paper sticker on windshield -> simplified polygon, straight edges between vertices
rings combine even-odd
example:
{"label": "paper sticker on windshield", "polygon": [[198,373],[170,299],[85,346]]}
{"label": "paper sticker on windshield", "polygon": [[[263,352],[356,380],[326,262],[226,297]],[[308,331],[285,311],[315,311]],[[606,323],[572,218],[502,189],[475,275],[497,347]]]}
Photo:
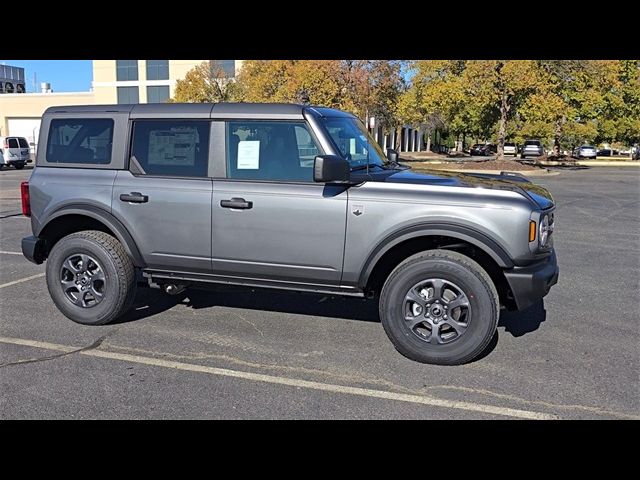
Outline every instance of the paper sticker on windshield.
{"label": "paper sticker on windshield", "polygon": [[240,141],[238,145],[237,169],[259,169],[259,159],[260,141]]}

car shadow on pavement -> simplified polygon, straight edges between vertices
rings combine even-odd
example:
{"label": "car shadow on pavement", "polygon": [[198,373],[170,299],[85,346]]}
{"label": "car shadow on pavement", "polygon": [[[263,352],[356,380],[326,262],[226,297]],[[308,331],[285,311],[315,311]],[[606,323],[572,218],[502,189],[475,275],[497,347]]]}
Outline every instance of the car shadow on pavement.
{"label": "car shadow on pavement", "polygon": [[541,299],[526,309],[520,312],[503,310],[500,316],[498,326],[503,328],[514,337],[519,337],[536,330],[540,327],[541,323],[546,320],[546,311],[544,307],[544,300]]}
{"label": "car shadow on pavement", "polygon": [[[189,289],[175,296],[168,295],[159,290],[144,288],[139,288],[132,309],[116,323],[125,323],[150,317],[180,305],[195,309],[205,309],[217,306],[325,317],[350,319],[359,321],[380,322],[377,300],[301,292],[294,292],[235,286],[217,285],[208,290]],[[520,312],[501,310],[498,326],[516,338],[536,330],[546,318],[546,311],[544,307],[544,301],[540,300],[525,310]]]}
{"label": "car shadow on pavement", "polygon": [[522,311],[512,311],[502,310],[498,322],[498,329],[495,333],[490,342],[480,355],[474,358],[470,363],[474,363],[486,357],[494,350],[498,343],[499,339],[499,330],[502,328],[514,337],[519,337],[536,330],[540,327],[541,323],[546,320],[546,311],[544,308],[544,302],[542,299]]}
{"label": "car shadow on pavement", "polygon": [[143,288],[139,289],[131,310],[116,322],[125,323],[153,316],[181,304],[189,308],[200,309],[215,307],[227,307],[325,317],[340,318],[372,322],[379,322],[378,306],[376,300],[301,292],[291,292],[266,289],[218,285],[209,290],[190,289],[173,297],[158,290]]}

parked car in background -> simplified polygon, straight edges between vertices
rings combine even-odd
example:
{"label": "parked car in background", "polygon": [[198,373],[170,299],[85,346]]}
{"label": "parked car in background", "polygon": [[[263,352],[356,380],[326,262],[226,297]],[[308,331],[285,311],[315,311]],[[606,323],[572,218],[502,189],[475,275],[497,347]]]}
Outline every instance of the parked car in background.
{"label": "parked car in background", "polygon": [[487,156],[491,156],[497,153],[497,146],[488,142],[487,144],[476,144],[471,147],[470,151],[470,155]]}
{"label": "parked car in background", "polygon": [[597,155],[597,152],[595,147],[588,145],[581,145],[583,146],[576,147],[573,151],[573,158],[584,158],[595,159]]}
{"label": "parked car in background", "polygon": [[0,169],[5,165],[9,166],[13,166],[17,169],[22,169],[26,164],[31,162],[29,145],[25,137],[0,137]]}
{"label": "parked car in background", "polygon": [[609,156],[618,155],[619,152],[617,150],[605,147],[606,148],[601,149],[597,151],[597,156]]}
{"label": "parked car in background", "polygon": [[504,154],[506,155],[510,155],[517,156],[518,152],[518,148],[516,144],[514,143],[509,142],[504,144]]}
{"label": "parked car in background", "polygon": [[631,158],[634,160],[640,160],[640,145],[635,145],[635,146],[632,150]]}
{"label": "parked car in background", "polygon": [[538,157],[544,155],[544,149],[540,140],[526,140],[522,149],[521,154],[521,158],[523,159],[529,156],[534,157]]}
{"label": "parked car in background", "polygon": [[485,145],[483,144],[474,144],[470,149],[470,154],[471,156],[478,155],[476,156],[481,156],[485,155]]}

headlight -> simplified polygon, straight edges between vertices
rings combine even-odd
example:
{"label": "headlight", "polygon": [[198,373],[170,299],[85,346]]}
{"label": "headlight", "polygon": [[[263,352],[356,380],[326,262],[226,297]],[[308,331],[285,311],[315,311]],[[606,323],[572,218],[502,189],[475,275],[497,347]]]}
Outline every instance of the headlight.
{"label": "headlight", "polygon": [[547,247],[549,244],[550,237],[553,230],[553,225],[552,220],[550,220],[549,216],[550,215],[546,214],[541,217],[540,221],[539,230],[539,243],[541,247]]}

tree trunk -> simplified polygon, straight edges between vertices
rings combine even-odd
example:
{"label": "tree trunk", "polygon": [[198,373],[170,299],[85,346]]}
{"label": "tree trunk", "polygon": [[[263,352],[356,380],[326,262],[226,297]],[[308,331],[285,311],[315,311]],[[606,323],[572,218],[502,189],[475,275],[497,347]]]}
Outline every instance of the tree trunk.
{"label": "tree trunk", "polygon": [[427,135],[426,144],[426,150],[428,153],[431,149],[431,131],[427,131],[426,137]]}
{"label": "tree trunk", "polygon": [[561,141],[561,137],[564,124],[567,118],[563,115],[556,123],[555,133],[554,138],[554,152],[556,156],[560,156]]}
{"label": "tree trunk", "polygon": [[504,146],[506,134],[507,117],[509,109],[507,94],[503,93],[501,97],[500,108],[500,115],[498,136],[497,155],[497,160],[504,160]]}
{"label": "tree trunk", "polygon": [[396,128],[396,136],[395,149],[397,152],[401,152],[402,148],[402,126],[400,126]]}

